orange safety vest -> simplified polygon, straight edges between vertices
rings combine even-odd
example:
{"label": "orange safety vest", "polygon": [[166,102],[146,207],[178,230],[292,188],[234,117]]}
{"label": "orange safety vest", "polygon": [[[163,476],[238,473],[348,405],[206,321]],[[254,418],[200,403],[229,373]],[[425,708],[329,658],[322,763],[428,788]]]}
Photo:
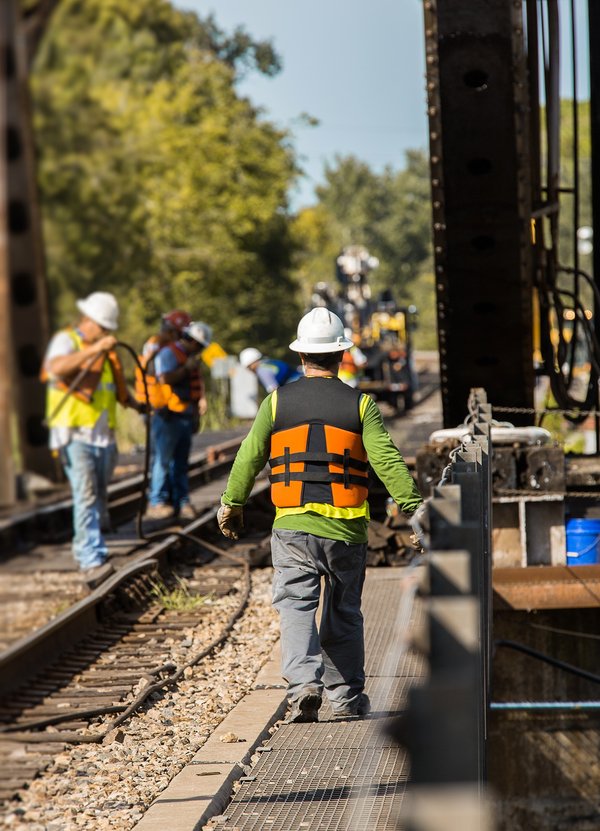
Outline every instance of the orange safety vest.
{"label": "orange safety vest", "polygon": [[[140,355],[140,363],[144,366],[146,378],[146,384],[148,391],[148,402],[155,410],[167,408],[173,412],[183,412],[188,408],[189,404],[199,401],[202,396],[204,389],[202,375],[198,369],[192,370],[189,375],[189,383],[190,387],[189,400],[182,400],[169,384],[161,384],[155,374],[154,363],[158,350],[146,358]],[[139,402],[146,403],[146,399],[142,376],[140,370],[136,367],[136,397]],[[169,343],[164,348],[171,349],[176,358],[179,365],[183,365],[189,356],[185,351],[181,349],[174,343]]]}
{"label": "orange safety vest", "polygon": [[343,354],[342,360],[339,368],[340,375],[345,375],[354,376],[359,374],[360,370],[355,361],[351,350],[347,349]]}
{"label": "orange safety vest", "polygon": [[294,508],[310,503],[328,504],[338,508],[359,508],[368,498],[368,461],[362,438],[362,427],[359,410],[361,393],[349,387],[336,378],[302,378],[297,382],[280,388],[277,392],[277,406],[271,439],[270,462],[271,499],[277,508]]}
{"label": "orange safety vest", "polygon": [[[154,359],[157,353],[161,348],[160,339],[158,335],[153,335],[148,340],[144,346],[144,352],[148,346],[149,348],[146,354],[143,353],[138,355],[138,359],[140,366],[136,365],[135,370],[135,397],[138,402],[144,404],[149,404],[154,408],[160,407],[164,406],[161,389],[157,389],[158,382],[154,372]],[[144,385],[144,375],[145,377],[146,385]],[[146,388],[148,393],[146,396]]]}

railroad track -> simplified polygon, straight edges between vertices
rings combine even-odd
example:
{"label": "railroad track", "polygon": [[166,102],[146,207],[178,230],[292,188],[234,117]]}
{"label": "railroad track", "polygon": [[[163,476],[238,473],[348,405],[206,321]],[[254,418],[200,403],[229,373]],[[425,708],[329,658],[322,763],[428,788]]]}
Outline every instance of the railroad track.
{"label": "railroad track", "polygon": [[[216,534],[214,516],[220,490],[219,477],[224,477],[242,439],[234,439],[203,452],[194,461],[193,480],[209,493],[202,516],[184,529],[182,533],[200,534],[205,544],[193,549],[167,528],[163,538],[132,555],[120,555],[121,567],[106,583],[37,630],[0,654],[0,799],[7,804],[56,758],[57,752],[73,743],[100,743],[121,730],[120,723],[142,709],[152,709],[152,699],[165,688],[176,687],[183,673],[217,647],[213,639],[223,640],[234,616],[241,614],[249,588],[241,569],[218,558],[208,563],[215,550],[210,534]],[[406,562],[402,528],[372,522],[370,539],[372,563],[384,564]],[[247,562],[250,551],[268,555],[267,531],[272,521],[263,495],[269,484],[265,481],[257,485],[256,534],[235,549]],[[112,487],[114,510],[130,523],[139,502],[140,475]],[[167,608],[164,599],[183,585],[186,601],[197,604],[196,608]]]}
{"label": "railroad track", "polygon": [[[64,498],[0,519],[0,547],[3,561],[19,553],[27,552],[36,544],[56,544],[70,538],[72,533],[72,499]],[[216,443],[193,453],[190,457],[189,468],[190,488],[197,487],[213,479],[228,469],[243,439],[242,435]],[[112,527],[118,527],[135,516],[140,506],[143,481],[143,472],[137,472],[110,484],[108,490],[108,508]]]}
{"label": "railroad track", "polygon": [[[66,608],[82,600],[88,593],[70,551],[72,503],[69,499],[44,507],[40,516],[20,516],[0,529],[0,534],[12,536],[12,557],[6,553],[0,563],[2,586],[0,590],[0,652],[41,626]],[[111,484],[109,494],[111,518],[117,531],[106,535],[111,561],[118,567],[125,565],[140,542],[140,528],[134,520],[140,505],[142,474],[137,474]],[[200,516],[217,505],[220,489],[243,437],[238,437],[209,447],[193,455],[190,466],[190,484],[192,495]],[[165,530],[166,523],[144,523],[141,529],[143,535]]]}
{"label": "railroad track", "polygon": [[[250,560],[268,551],[266,529],[254,531],[244,542],[222,551],[207,540],[183,547],[181,537],[167,532],[163,540],[152,545],[89,596],[0,656],[0,801],[10,800],[53,760],[57,752],[67,744],[98,743],[161,690],[175,686],[182,676],[226,639],[234,623],[242,613],[250,590]],[[181,532],[187,536],[210,533],[214,512],[192,522]],[[265,490],[265,482],[256,492]]]}

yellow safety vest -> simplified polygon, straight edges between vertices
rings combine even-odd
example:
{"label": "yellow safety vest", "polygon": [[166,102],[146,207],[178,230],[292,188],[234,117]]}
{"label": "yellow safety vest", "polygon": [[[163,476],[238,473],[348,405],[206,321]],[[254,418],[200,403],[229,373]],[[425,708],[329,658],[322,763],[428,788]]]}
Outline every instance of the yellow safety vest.
{"label": "yellow safety vest", "polygon": [[[99,382],[89,402],[85,401],[73,394],[69,394],[66,400],[52,419],[50,417],[57,409],[65,395],[65,390],[59,388],[56,381],[49,380],[47,388],[46,413],[46,419],[49,427],[68,427],[73,428],[80,427],[93,428],[103,412],[108,411],[108,427],[114,429],[116,422],[117,388],[113,369],[107,357],[103,363]],[[81,349],[83,342],[81,337],[76,330],[68,329],[66,331],[70,336],[77,351]]]}

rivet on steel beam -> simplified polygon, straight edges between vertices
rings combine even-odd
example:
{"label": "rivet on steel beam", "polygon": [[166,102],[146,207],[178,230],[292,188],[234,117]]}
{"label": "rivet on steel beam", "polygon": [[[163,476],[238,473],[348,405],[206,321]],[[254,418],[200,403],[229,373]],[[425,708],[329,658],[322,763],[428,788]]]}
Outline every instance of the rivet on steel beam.
{"label": "rivet on steel beam", "polygon": [[437,164],[439,161],[439,157],[437,156],[431,156],[431,158],[430,160],[432,164]]}

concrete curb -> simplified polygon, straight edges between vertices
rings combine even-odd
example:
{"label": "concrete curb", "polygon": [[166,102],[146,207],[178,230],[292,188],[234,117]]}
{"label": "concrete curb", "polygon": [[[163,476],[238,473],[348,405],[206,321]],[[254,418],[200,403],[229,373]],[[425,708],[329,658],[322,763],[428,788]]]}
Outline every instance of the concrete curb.
{"label": "concrete curb", "polygon": [[[144,816],[131,831],[200,831],[211,818],[222,813],[230,799],[234,782],[245,774],[244,766],[249,764],[254,751],[268,735],[269,728],[284,716],[287,706],[285,687],[280,672],[280,650],[278,642],[258,675],[250,692],[240,700],[190,762],[177,775],[152,804]],[[240,740],[235,743],[222,743],[219,736],[229,732],[235,733]]]}

